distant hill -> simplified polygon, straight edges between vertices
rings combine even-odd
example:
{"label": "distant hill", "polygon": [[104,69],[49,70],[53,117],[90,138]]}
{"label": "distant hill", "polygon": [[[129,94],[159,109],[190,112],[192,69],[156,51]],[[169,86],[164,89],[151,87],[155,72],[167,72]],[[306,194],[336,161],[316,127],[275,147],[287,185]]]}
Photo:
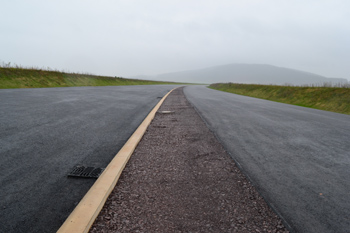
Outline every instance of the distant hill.
{"label": "distant hill", "polygon": [[[329,78],[319,75],[293,69],[285,68],[262,64],[230,64],[226,65],[212,67],[201,69],[161,74],[154,76],[148,76],[149,78],[154,80],[183,82],[196,83],[207,83],[205,84],[224,82],[243,83],[266,84],[273,84],[282,85],[286,84],[299,85],[310,84],[335,83],[340,83],[349,82],[345,79],[339,78]],[[147,78],[144,76],[138,76],[144,79]]]}

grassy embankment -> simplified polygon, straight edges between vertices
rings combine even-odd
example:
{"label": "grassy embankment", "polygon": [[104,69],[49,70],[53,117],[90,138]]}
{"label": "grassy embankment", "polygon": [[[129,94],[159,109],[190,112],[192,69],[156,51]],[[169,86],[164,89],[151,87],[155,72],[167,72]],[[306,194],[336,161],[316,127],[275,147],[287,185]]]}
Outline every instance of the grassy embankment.
{"label": "grassy embankment", "polygon": [[176,84],[178,83],[165,82],[142,80],[113,77],[99,76],[86,74],[82,74],[68,73],[56,71],[51,71],[39,69],[16,68],[10,67],[0,67],[0,89],[17,88],[31,88],[54,87],[62,87],[85,86],[109,86],[132,85],[140,85],[163,84]]}
{"label": "grassy embankment", "polygon": [[286,86],[260,85],[227,83],[223,84],[219,83],[217,84],[213,84],[209,86],[210,88],[222,91],[269,100],[296,105],[340,113],[346,114],[350,114],[350,88],[326,87],[308,87]]}

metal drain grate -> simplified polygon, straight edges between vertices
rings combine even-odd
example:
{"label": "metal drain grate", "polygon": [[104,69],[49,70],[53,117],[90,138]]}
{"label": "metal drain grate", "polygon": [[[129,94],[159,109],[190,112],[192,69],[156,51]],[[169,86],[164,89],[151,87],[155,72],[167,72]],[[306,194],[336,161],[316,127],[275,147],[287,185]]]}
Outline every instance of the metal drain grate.
{"label": "metal drain grate", "polygon": [[72,170],[68,175],[68,177],[73,177],[90,178],[98,178],[100,175],[104,170],[104,168],[87,167],[83,166],[74,166]]}

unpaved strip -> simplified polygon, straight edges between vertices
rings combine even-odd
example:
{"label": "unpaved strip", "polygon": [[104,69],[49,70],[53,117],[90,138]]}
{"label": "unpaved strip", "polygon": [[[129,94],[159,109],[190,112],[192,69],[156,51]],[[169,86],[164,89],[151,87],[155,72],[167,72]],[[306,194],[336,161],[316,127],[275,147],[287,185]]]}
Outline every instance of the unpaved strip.
{"label": "unpaved strip", "polygon": [[[184,96],[182,87],[172,92],[164,102],[135,151],[122,174],[117,184],[89,232],[288,232],[276,214],[271,210],[263,199],[244,176]],[[174,111],[163,115],[161,111]]]}

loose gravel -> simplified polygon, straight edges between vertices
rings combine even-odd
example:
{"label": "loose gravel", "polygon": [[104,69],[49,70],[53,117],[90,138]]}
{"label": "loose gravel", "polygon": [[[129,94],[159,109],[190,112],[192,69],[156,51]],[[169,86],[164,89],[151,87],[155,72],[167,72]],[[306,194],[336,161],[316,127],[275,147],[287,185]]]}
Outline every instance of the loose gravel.
{"label": "loose gravel", "polygon": [[178,88],[171,93],[162,105],[124,170],[118,182],[92,227],[90,232],[288,232],[281,220],[270,208],[238,168],[234,162],[183,95],[183,88]]}

